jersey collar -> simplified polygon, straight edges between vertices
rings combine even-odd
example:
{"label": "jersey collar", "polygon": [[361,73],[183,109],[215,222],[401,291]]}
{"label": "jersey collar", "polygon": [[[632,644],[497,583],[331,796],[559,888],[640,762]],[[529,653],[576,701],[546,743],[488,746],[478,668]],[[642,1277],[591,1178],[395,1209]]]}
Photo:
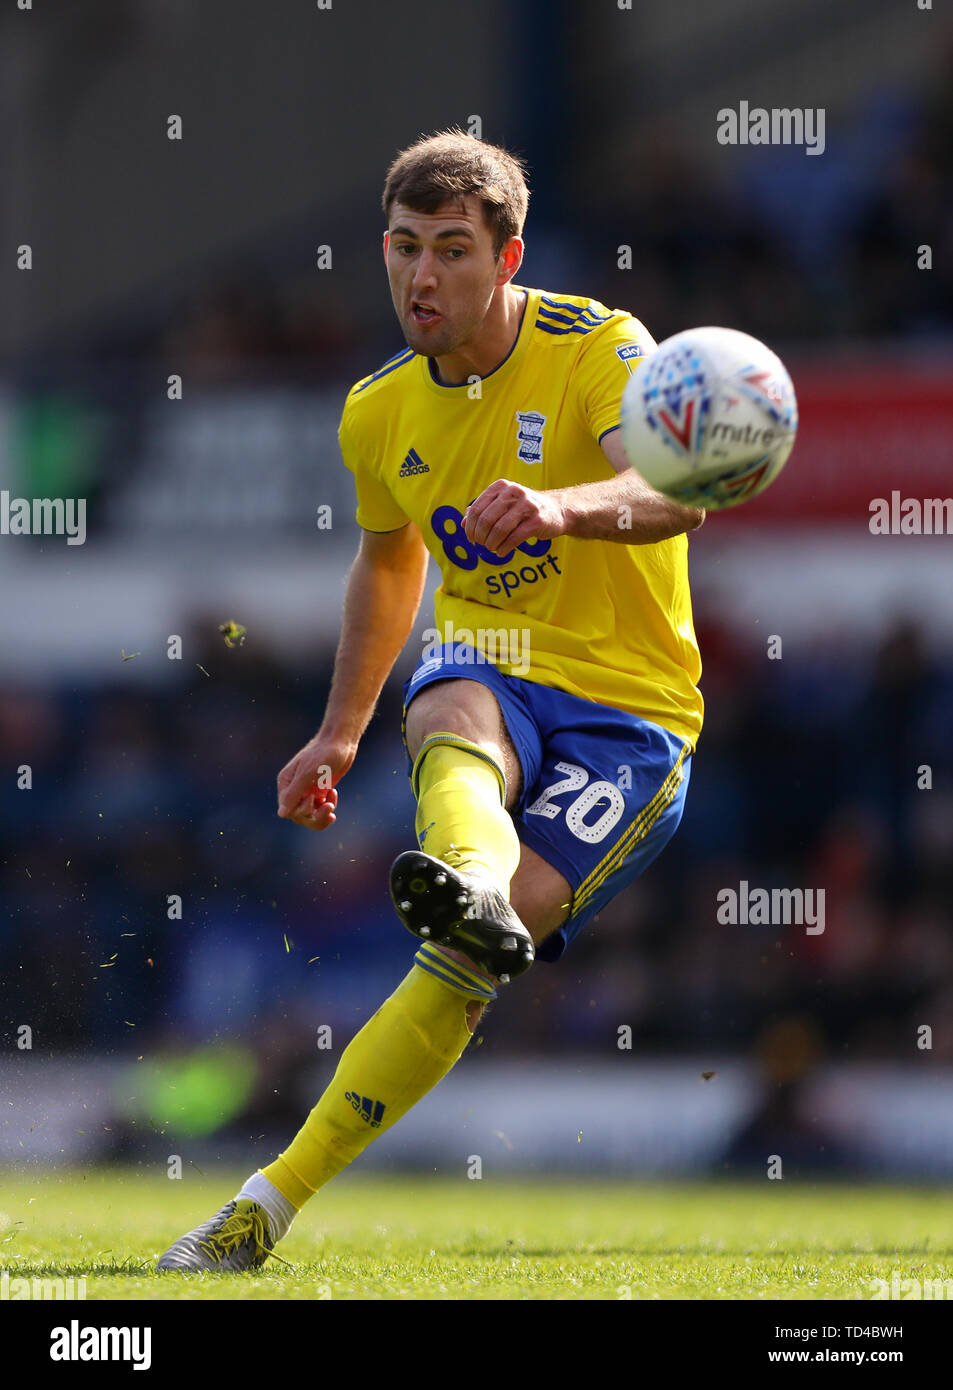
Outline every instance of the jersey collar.
{"label": "jersey collar", "polygon": [[[541,291],[513,285],[514,289],[524,294],[525,298],[519,329],[513,345],[499,364],[486,376],[479,378],[482,390],[508,375],[515,367],[524,354],[531,338],[536,319]],[[431,390],[447,399],[454,399],[454,393],[461,394],[463,399],[468,399],[466,393],[473,384],[469,381],[453,384],[439,382],[434,378],[431,358],[419,356],[419,365],[423,381]]]}

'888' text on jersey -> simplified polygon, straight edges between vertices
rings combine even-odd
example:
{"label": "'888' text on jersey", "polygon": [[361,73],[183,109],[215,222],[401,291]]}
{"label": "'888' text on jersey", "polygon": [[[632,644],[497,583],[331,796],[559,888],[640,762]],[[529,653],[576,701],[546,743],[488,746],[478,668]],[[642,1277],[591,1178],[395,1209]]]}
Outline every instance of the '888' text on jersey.
{"label": "'888' text on jersey", "polygon": [[528,289],[520,330],[511,352],[490,375],[473,383],[446,385],[435,380],[430,361],[406,349],[350,390],[338,431],[343,457],[355,476],[358,524],[372,532],[392,531],[414,521],[443,573],[435,604],[438,631],[475,634],[514,626],[529,635],[519,675],[577,696],[619,708],[660,725],[694,745],[701,727],[700,660],[692,620],[685,534],[650,546],[564,538],[528,540],[507,555],[497,555],[467,539],[461,520],[468,505],[495,480],[504,477],[541,491],[613,478],[614,472],[599,443],[618,424],[621,395],[633,365],[656,344],[636,318],[586,298]]}

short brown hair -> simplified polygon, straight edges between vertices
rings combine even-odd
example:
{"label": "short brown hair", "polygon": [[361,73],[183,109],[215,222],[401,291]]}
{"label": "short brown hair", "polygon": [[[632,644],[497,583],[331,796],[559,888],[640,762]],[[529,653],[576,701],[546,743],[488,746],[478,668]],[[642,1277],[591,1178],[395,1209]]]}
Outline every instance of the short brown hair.
{"label": "short brown hair", "polygon": [[494,236],[494,251],[497,256],[511,237],[522,233],[527,211],[529,196],[523,161],[502,148],[483,142],[456,127],[420,139],[399,154],[388,170],[382,201],[384,216],[389,219],[392,204],[398,201],[418,212],[433,213],[446,201],[473,193],[481,201],[485,221]]}

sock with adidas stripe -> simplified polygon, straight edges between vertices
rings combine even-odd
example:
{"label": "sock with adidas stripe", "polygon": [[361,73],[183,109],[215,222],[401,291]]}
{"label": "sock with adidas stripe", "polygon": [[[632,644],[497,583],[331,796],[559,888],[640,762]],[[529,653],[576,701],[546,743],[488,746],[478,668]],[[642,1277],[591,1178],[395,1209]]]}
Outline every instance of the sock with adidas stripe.
{"label": "sock with adidas stripe", "polygon": [[411,972],[347,1046],[331,1082],[288,1148],[261,1175],[296,1209],[406,1113],[444,1077],[461,1056],[472,1036],[466,1019],[469,1001],[489,1002],[497,996],[489,978],[456,962],[435,946],[427,944],[418,949]]}

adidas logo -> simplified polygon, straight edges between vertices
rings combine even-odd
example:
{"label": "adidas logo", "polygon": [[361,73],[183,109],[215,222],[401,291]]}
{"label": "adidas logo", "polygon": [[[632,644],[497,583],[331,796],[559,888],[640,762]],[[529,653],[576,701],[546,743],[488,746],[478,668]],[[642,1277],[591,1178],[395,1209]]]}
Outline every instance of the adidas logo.
{"label": "adidas logo", "polygon": [[351,1103],[353,1109],[358,1112],[365,1121],[373,1128],[379,1128],[386,1108],[382,1102],[363,1097],[353,1091],[348,1091],[344,1098]]}
{"label": "adidas logo", "polygon": [[399,477],[406,477],[429,472],[429,466],[421,460],[415,449],[411,448],[408,454],[404,460],[399,472]]}

